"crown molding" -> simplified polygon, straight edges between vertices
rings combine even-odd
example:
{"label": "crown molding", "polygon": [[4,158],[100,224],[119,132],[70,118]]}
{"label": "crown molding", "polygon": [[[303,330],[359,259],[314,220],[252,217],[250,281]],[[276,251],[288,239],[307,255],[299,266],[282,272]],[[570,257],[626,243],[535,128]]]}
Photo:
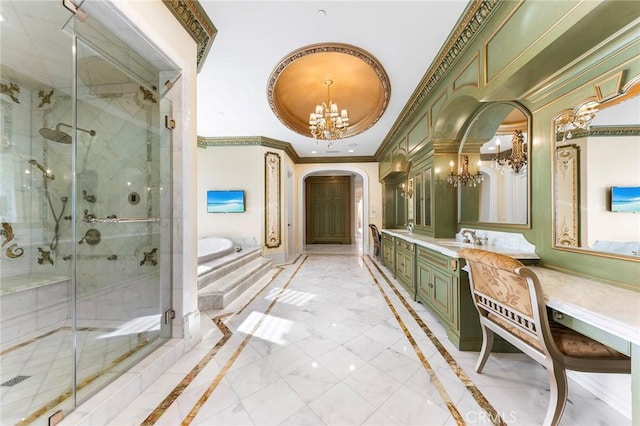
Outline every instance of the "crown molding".
{"label": "crown molding", "polygon": [[216,35],[217,30],[200,4],[199,0],[161,0],[172,13],[187,32],[196,42],[198,46],[197,59],[197,71],[200,72]]}
{"label": "crown molding", "polygon": [[202,148],[228,146],[261,146],[284,151],[295,164],[328,163],[346,163],[377,162],[376,158],[372,156],[351,156],[329,157],[300,157],[290,143],[285,142],[261,136],[243,137],[208,137],[198,136],[197,141],[198,148]]}
{"label": "crown molding", "polygon": [[401,130],[407,126],[416,112],[420,108],[427,97],[434,89],[441,80],[448,76],[456,61],[465,51],[467,47],[483,27],[485,23],[501,2],[497,0],[474,0],[470,5],[462,18],[441,49],[440,52],[427,71],[425,75],[409,100],[396,120],[393,126],[374,155],[378,159]]}

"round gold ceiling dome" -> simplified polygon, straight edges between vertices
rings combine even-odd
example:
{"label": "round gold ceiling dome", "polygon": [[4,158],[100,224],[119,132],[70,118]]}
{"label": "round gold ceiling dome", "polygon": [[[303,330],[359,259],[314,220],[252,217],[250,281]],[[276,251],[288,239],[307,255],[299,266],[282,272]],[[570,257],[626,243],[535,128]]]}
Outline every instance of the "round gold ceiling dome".
{"label": "round gold ceiling dome", "polygon": [[347,109],[350,124],[344,137],[354,136],[363,132],[375,124],[386,110],[390,97],[390,82],[385,70],[375,57],[366,51],[352,45],[336,43],[323,43],[306,46],[290,53],[281,60],[272,73],[268,81],[267,94],[269,103],[275,115],[285,126],[299,134],[310,137],[309,122],[310,113],[314,112],[317,105],[327,101],[327,86],[324,81],[331,80],[331,101],[337,104],[339,109]]}

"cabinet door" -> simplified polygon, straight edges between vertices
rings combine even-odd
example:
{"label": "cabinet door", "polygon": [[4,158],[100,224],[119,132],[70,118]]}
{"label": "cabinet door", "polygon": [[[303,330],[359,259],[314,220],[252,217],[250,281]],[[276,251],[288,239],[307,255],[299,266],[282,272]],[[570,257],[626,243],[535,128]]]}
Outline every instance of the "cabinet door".
{"label": "cabinet door", "polygon": [[423,176],[423,184],[424,186],[422,203],[424,207],[423,211],[424,217],[423,223],[425,227],[432,227],[432,180],[433,169],[430,167],[424,171]]}
{"label": "cabinet door", "polygon": [[423,199],[423,193],[422,172],[414,173],[414,193],[411,201],[415,204],[414,211],[415,209],[415,226],[422,226],[424,222],[423,217],[424,206]]}
{"label": "cabinet door", "polygon": [[416,278],[417,288],[417,299],[424,303],[431,304],[432,290],[432,273],[433,269],[429,266],[421,262],[417,262],[417,274]]}
{"label": "cabinet door", "polygon": [[393,237],[388,236],[387,234],[383,234],[382,243],[382,254],[383,264],[393,272],[395,268],[394,259],[394,242]]}
{"label": "cabinet door", "polygon": [[445,318],[453,323],[453,311],[452,307],[453,303],[453,281],[456,279],[449,274],[434,268],[432,272],[433,277],[432,286],[431,304],[440,314],[444,318]]}
{"label": "cabinet door", "polygon": [[396,250],[396,278],[403,286],[407,290],[413,300],[415,297],[415,291],[413,279],[413,274],[414,260],[412,255],[402,250]]}

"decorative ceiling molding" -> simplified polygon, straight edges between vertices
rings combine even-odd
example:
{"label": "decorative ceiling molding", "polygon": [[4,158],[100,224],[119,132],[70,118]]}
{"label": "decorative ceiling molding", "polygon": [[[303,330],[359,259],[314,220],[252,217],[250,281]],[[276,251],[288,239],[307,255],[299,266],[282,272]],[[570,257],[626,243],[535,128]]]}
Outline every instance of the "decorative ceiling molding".
{"label": "decorative ceiling molding", "polygon": [[372,156],[352,156],[330,157],[300,157],[290,143],[260,136],[248,137],[206,137],[198,136],[197,141],[198,148],[229,146],[261,146],[284,151],[295,164],[328,163],[352,163],[377,162],[376,158]]}
{"label": "decorative ceiling molding", "polygon": [[[277,65],[270,76],[267,85],[267,98],[274,115],[289,129],[299,134],[310,137],[309,126],[309,114],[318,103],[327,99],[310,95],[309,80],[318,77],[314,84],[324,92],[324,83],[328,74],[338,88],[332,92],[334,102],[342,96],[342,101],[338,101],[339,107],[349,110],[350,125],[344,138],[354,136],[363,132],[375,124],[385,112],[390,99],[391,87],[389,78],[381,63],[370,53],[356,46],[342,43],[320,43],[302,47],[286,55]],[[363,92],[372,98],[366,102],[363,98]],[[300,105],[309,105],[309,109],[300,111]],[[359,103],[349,102],[352,97],[359,98]],[[338,61],[334,58],[341,55],[349,55]]]}
{"label": "decorative ceiling molding", "polygon": [[374,156],[378,158],[396,136],[409,122],[418,109],[422,106],[425,99],[442,79],[449,74],[452,67],[478,33],[491,14],[496,10],[496,6],[500,4],[500,0],[474,0],[457,27],[455,29],[428,70],[410,99],[376,152]]}
{"label": "decorative ceiling molding", "polygon": [[212,44],[217,33],[217,30],[200,4],[198,0],[161,0],[165,5],[173,14],[185,29],[190,36],[195,40],[198,45],[197,60],[197,71],[200,72]]}

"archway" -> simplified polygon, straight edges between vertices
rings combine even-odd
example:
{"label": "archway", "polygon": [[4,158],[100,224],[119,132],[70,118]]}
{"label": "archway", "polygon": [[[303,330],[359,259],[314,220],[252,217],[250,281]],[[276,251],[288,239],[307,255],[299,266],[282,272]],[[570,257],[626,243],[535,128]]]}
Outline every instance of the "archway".
{"label": "archway", "polygon": [[[362,179],[362,197],[361,222],[363,231],[362,246],[363,253],[369,253],[369,240],[368,236],[369,222],[369,217],[367,213],[370,211],[369,201],[370,185],[368,176],[366,172],[358,167],[342,165],[334,165],[330,167],[319,165],[308,169],[299,175],[298,180],[297,202],[298,206],[297,222],[299,225],[296,232],[296,245],[302,252],[305,242],[304,238],[306,233],[305,224],[305,180],[308,176],[317,175],[329,175],[333,173],[348,173],[352,175],[357,176]],[[354,209],[356,208],[354,202]]]}

